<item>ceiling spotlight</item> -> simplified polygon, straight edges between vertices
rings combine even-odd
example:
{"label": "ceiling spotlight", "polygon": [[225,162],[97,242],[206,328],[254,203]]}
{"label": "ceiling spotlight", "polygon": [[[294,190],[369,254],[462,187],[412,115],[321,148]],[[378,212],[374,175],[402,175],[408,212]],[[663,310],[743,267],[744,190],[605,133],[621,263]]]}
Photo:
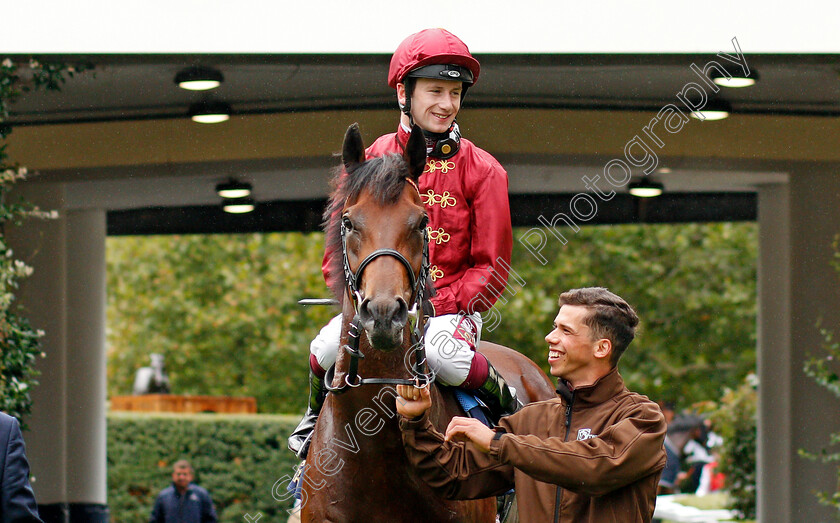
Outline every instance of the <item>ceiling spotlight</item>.
{"label": "ceiling spotlight", "polygon": [[251,212],[255,209],[255,203],[253,199],[246,197],[244,198],[226,199],[222,205],[223,210],[228,213],[237,214],[241,214]]}
{"label": "ceiling spotlight", "polygon": [[647,178],[642,179],[628,184],[629,193],[637,197],[644,197],[642,198],[655,197],[661,195],[664,189],[664,185],[661,183],[653,181]]}
{"label": "ceiling spotlight", "polygon": [[731,88],[741,88],[751,86],[757,82],[759,78],[757,71],[752,70],[748,76],[743,75],[743,70],[736,74],[728,70],[729,75],[725,74],[717,69],[713,69],[709,76],[714,83],[721,86]]}
{"label": "ceiling spotlight", "polygon": [[192,120],[196,122],[210,124],[223,122],[229,120],[231,112],[231,108],[228,104],[220,102],[200,102],[190,106],[189,113]]}
{"label": "ceiling spotlight", "polygon": [[222,74],[218,71],[214,69],[203,67],[190,67],[179,72],[175,77],[175,83],[180,87],[187,90],[200,91],[213,89],[219,87],[223,80]]}
{"label": "ceiling spotlight", "polygon": [[701,121],[706,120],[710,121],[721,120],[729,117],[732,110],[731,106],[725,100],[709,100],[707,104],[702,108],[696,111],[690,113],[692,117]]}
{"label": "ceiling spotlight", "polygon": [[232,178],[226,182],[216,185],[215,189],[218,195],[223,198],[233,199],[236,198],[243,198],[249,196],[252,188],[249,183],[239,182]]}

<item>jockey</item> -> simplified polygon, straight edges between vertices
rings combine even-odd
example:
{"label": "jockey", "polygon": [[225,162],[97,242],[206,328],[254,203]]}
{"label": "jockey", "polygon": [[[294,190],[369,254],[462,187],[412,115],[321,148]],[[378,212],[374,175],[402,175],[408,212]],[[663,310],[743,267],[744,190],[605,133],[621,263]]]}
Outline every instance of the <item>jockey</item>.
{"label": "jockey", "polygon": [[[426,139],[428,159],[424,173],[419,179],[419,190],[428,215],[430,275],[437,293],[424,305],[427,316],[425,338],[427,362],[440,383],[477,392],[495,418],[515,412],[520,407],[514,391],[484,356],[476,351],[482,325],[480,313],[488,310],[505,287],[510,266],[512,239],[507,174],[494,157],[462,137],[455,120],[466,92],[479,78],[480,65],[460,39],[444,29],[426,29],[410,36],[401,43],[391,58],[388,83],[396,92],[401,114],[397,132],[382,136],[365,151],[368,158],[402,152],[414,123],[421,128]],[[304,418],[289,438],[289,448],[304,460],[311,435],[326,394],[323,380],[327,369],[336,363],[343,318],[339,314],[325,326],[311,344],[309,405]],[[345,275],[329,273],[330,252],[325,254],[323,269],[328,284]]]}

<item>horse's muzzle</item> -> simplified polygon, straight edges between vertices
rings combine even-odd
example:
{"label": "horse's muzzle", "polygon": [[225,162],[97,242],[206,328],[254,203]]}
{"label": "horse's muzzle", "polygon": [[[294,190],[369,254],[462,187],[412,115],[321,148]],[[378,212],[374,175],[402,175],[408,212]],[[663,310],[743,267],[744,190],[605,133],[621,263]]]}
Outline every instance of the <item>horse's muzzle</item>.
{"label": "horse's muzzle", "polygon": [[398,296],[390,298],[376,297],[372,299],[365,298],[359,307],[359,314],[364,328],[374,349],[385,351],[391,351],[401,346],[403,339],[403,333],[408,317],[408,309],[406,301],[402,297]]}

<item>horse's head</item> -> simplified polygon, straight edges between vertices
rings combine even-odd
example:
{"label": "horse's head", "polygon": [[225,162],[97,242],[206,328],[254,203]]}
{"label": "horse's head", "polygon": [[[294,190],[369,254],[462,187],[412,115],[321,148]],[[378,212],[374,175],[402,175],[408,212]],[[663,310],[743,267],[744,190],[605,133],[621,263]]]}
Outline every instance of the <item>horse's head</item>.
{"label": "horse's head", "polygon": [[341,158],[346,172],[333,199],[341,198],[344,202],[339,214],[337,205],[331,213],[333,224],[338,230],[341,243],[342,271],[345,277],[345,312],[349,312],[347,298],[352,302],[373,347],[388,352],[402,345],[409,313],[419,313],[419,299],[427,284],[423,260],[427,258],[426,213],[416,184],[425,167],[426,150],[422,132],[415,127],[402,155],[392,154],[366,161],[364,147],[358,127],[355,123],[346,132]]}

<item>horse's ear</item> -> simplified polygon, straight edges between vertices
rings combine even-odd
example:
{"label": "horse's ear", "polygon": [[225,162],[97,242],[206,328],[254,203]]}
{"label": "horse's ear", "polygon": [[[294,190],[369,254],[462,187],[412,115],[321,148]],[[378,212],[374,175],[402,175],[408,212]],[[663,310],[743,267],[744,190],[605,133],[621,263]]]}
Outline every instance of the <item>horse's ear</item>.
{"label": "horse's ear", "polygon": [[426,142],[422,130],[418,125],[414,125],[405,149],[404,157],[409,167],[410,177],[416,182],[424,171],[426,162]]}
{"label": "horse's ear", "polygon": [[345,168],[349,169],[351,166],[365,161],[365,150],[359,129],[358,123],[353,123],[348,128],[345,135],[342,151],[342,158]]}

